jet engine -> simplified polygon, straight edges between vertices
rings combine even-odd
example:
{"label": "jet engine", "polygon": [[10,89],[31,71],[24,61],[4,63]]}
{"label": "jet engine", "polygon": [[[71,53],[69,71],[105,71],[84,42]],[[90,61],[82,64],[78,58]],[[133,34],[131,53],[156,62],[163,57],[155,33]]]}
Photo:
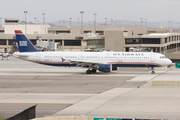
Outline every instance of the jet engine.
{"label": "jet engine", "polygon": [[104,72],[111,72],[112,70],[112,65],[110,64],[99,64],[98,68],[99,66],[99,71]]}

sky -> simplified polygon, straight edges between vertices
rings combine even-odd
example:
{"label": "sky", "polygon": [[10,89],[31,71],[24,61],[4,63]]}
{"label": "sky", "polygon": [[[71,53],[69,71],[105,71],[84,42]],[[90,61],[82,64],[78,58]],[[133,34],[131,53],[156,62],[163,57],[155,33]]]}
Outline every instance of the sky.
{"label": "sky", "polygon": [[80,11],[84,11],[83,17],[83,21],[93,21],[94,17],[93,13],[97,13],[96,20],[99,22],[104,22],[106,17],[109,20],[113,19],[114,20],[127,20],[140,21],[140,18],[143,18],[143,20],[148,19],[146,20],[152,22],[156,22],[175,21],[180,22],[180,14],[179,16],[180,8],[180,0],[0,0],[0,16],[4,22],[4,18],[19,18],[21,22],[22,21],[25,20],[25,16],[24,11],[27,11],[27,21],[30,22],[34,22],[36,17],[38,22],[42,24],[43,18],[42,13],[45,13],[46,22],[48,23],[60,20],[69,20],[69,18],[72,18],[72,21],[77,21],[77,19],[82,17],[81,16]]}

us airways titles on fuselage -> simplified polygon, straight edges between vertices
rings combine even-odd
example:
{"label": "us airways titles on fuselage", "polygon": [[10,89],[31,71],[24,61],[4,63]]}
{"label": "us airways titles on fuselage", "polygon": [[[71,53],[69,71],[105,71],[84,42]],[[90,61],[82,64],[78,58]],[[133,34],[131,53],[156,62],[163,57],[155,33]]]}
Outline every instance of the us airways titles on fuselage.
{"label": "us airways titles on fuselage", "polygon": [[144,54],[142,53],[113,53],[114,56],[121,56],[119,55],[126,56],[144,56]]}

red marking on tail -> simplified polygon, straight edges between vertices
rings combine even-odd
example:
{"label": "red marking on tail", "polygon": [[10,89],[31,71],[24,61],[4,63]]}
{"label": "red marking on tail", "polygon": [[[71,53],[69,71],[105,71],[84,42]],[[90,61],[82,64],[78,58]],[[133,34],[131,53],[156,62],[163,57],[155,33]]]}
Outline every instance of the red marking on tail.
{"label": "red marking on tail", "polygon": [[15,34],[22,34],[24,33],[20,30],[15,30]]}

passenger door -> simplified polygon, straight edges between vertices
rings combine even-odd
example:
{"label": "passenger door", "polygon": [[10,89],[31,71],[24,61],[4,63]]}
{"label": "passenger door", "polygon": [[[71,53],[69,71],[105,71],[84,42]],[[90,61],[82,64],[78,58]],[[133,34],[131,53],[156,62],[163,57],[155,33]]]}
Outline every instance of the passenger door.
{"label": "passenger door", "polygon": [[78,57],[78,60],[82,60],[82,56],[81,53]]}
{"label": "passenger door", "polygon": [[155,54],[152,53],[151,56],[150,60],[151,62],[155,62]]}
{"label": "passenger door", "polygon": [[36,55],[36,61],[40,61],[40,55],[42,54],[38,53]]}

